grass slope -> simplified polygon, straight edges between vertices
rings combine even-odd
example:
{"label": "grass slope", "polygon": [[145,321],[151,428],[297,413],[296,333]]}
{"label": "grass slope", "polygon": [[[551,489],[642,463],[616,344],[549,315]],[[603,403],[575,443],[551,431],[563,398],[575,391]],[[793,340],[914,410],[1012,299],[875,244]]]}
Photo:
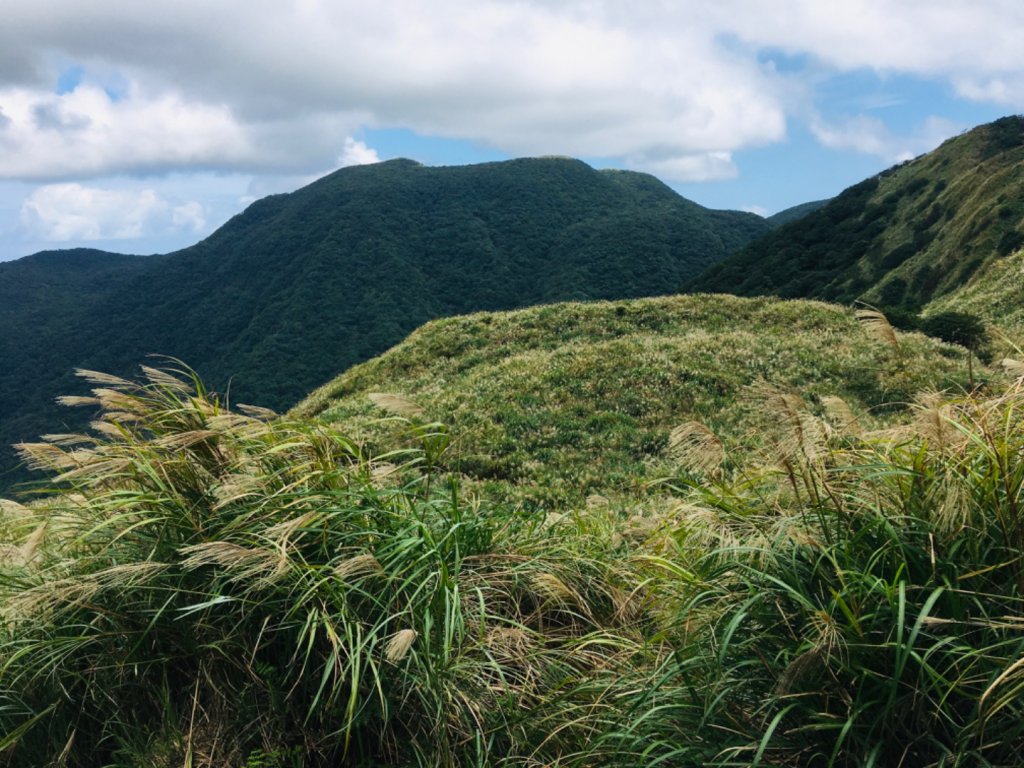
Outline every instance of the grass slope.
{"label": "grass slope", "polygon": [[653,177],[637,173],[597,171],[577,160],[549,158],[434,169],[406,160],[343,169],[293,193],[259,200],[201,243],[180,252],[141,260],[94,252],[42,254],[0,267],[0,296],[15,295],[0,312],[0,339],[6,339],[0,385],[0,444],[33,438],[69,417],[53,409],[52,398],[69,391],[74,366],[125,374],[151,353],[186,359],[221,392],[229,387],[233,399],[283,409],[338,371],[383,351],[428,319],[478,310],[503,309],[556,300],[634,297],[674,292],[682,282],[765,231],[768,225],[751,213],[711,211],[681,197]]}
{"label": "grass slope", "polygon": [[995,265],[1024,242],[1024,117],[1006,117],[949,140],[936,150],[855,185],[804,218],[780,228],[738,254],[714,266],[687,287],[695,291],[727,291],[741,295],[774,295],[850,302],[859,299],[875,305],[915,312],[929,302],[952,292]]}
{"label": "grass slope", "polygon": [[507,313],[485,313],[433,321],[381,356],[348,371],[316,391],[294,410],[300,416],[318,415],[376,444],[390,442],[389,425],[367,395],[379,391],[404,395],[424,408],[428,417],[450,425],[456,440],[452,465],[496,492],[546,504],[577,503],[591,493],[633,496],[654,479],[680,472],[666,452],[672,428],[694,419],[736,442],[760,427],[766,383],[784,391],[798,390],[813,401],[823,396],[842,396],[866,422],[901,408],[920,388],[964,388],[967,380],[963,351],[914,334],[901,336],[902,362],[868,336],[848,310],[824,303],[702,295],[608,303],[560,304]]}

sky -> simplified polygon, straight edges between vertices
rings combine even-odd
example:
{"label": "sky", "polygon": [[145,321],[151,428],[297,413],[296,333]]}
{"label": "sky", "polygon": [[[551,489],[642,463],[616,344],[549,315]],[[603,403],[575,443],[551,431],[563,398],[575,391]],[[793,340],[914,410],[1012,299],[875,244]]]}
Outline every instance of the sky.
{"label": "sky", "polygon": [[930,149],[973,126],[1024,110],[1024,0],[387,0],[3,0],[0,30],[0,261],[46,249],[84,247],[143,254],[174,250],[199,241],[260,196],[290,191],[340,167],[406,156],[430,165],[452,165],[546,155],[576,156],[597,167],[649,172],[701,205],[770,214],[802,202],[830,197],[851,184]]}

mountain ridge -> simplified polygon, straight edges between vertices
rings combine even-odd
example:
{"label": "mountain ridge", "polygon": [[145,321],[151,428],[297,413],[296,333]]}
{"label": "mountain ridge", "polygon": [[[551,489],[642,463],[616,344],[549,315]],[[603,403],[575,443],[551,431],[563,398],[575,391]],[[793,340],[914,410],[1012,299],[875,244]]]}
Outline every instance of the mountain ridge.
{"label": "mountain ridge", "polygon": [[1009,116],[951,138],[931,152],[857,183],[803,218],[787,224],[712,267],[685,286],[687,291],[728,291],[742,295],[772,294],[792,298],[810,298],[847,303],[860,301],[906,313],[918,313],[930,302],[957,290],[1024,243],[1024,116]]}

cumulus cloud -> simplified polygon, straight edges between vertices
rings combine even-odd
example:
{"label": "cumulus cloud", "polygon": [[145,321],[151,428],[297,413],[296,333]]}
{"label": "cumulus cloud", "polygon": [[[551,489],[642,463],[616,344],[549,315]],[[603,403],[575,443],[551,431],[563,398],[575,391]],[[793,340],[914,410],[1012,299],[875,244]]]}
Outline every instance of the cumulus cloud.
{"label": "cumulus cloud", "polygon": [[[269,170],[298,173],[373,157],[344,139],[360,127],[403,127],[422,134],[468,139],[514,154],[563,154],[609,157],[658,154],[691,166],[697,156],[780,140],[785,132],[785,113],[777,95],[778,79],[750,53],[719,45],[713,30],[686,24],[664,29],[645,21],[623,24],[614,3],[483,0],[440,0],[427,4],[405,0],[384,0],[371,6],[353,1],[280,3],[231,1],[128,4],[107,0],[88,3],[54,0],[44,11],[28,0],[9,0],[0,34],[0,104],[14,123],[0,148],[0,177],[42,179],[187,168]],[[52,94],[55,72],[48,82],[38,76],[55,53],[83,68],[83,81],[70,94]],[[116,76],[131,84],[126,93],[113,99],[96,80]]]}
{"label": "cumulus cloud", "polygon": [[381,161],[378,154],[373,148],[369,147],[362,141],[356,140],[351,137],[346,137],[343,150],[338,162],[339,167],[346,167],[358,165],[373,164]]}
{"label": "cumulus cloud", "polygon": [[634,156],[627,158],[627,165],[633,169],[647,172],[666,180],[685,182],[695,182],[726,179],[736,177],[738,172],[730,153],[718,151],[689,155],[654,158],[642,156]]}
{"label": "cumulus cloud", "polygon": [[721,0],[702,9],[710,23],[721,29],[727,29],[748,43],[763,48],[772,48],[794,54],[809,54],[841,70],[869,69],[948,77],[967,72],[978,74],[1019,73],[1023,63],[1020,42],[1024,33],[1024,6],[1016,0],[847,0],[828,2],[821,0],[785,0],[756,7],[744,0]]}
{"label": "cumulus cloud", "polygon": [[174,206],[152,189],[130,190],[96,188],[74,183],[41,186],[27,197],[21,207],[21,223],[28,233],[41,240],[56,242],[132,239],[148,234],[170,230],[201,231],[205,225],[204,208],[199,202],[191,201]]}
{"label": "cumulus cloud", "polygon": [[171,221],[174,228],[180,230],[184,230],[196,233],[202,232],[206,226],[206,216],[204,206],[195,200],[173,207]]}
{"label": "cumulus cloud", "polygon": [[59,95],[17,88],[0,90],[0,103],[9,121],[0,135],[0,178],[47,179],[93,176],[122,172],[153,172],[179,167],[229,167],[240,162],[249,150],[248,138],[227,109],[186,102],[180,95],[168,93],[152,99],[137,93],[117,100],[100,87],[81,85],[73,91]]}
{"label": "cumulus cloud", "polygon": [[1006,76],[988,77],[954,77],[953,82],[954,88],[959,95],[972,100],[990,102],[1020,108],[1024,105],[1024,73],[1014,73]]}

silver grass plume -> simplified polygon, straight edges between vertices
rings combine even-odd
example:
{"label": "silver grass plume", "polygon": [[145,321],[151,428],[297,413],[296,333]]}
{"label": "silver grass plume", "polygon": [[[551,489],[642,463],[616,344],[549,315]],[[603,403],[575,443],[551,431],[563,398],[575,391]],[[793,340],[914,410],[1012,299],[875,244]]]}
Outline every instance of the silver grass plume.
{"label": "silver grass plume", "polygon": [[845,400],[837,396],[825,396],[820,399],[828,419],[836,426],[840,433],[852,435],[858,437],[862,435],[864,430],[857,417]]}
{"label": "silver grass plume", "polygon": [[368,398],[378,407],[395,415],[413,419],[420,418],[425,415],[425,411],[421,406],[404,396],[391,393],[374,392],[368,394]]}
{"label": "silver grass plume", "polygon": [[135,384],[123,378],[106,373],[85,369],[79,368],[74,371],[75,375],[91,383],[103,386],[122,387],[131,389],[135,389]]}
{"label": "silver grass plume", "polygon": [[883,313],[875,309],[858,309],[855,313],[856,318],[868,334],[877,341],[893,349],[897,355],[901,355],[901,348],[895,330]]}
{"label": "silver grass plume", "polygon": [[1004,358],[999,363],[1000,367],[1010,375],[1019,378],[1024,376],[1024,363],[1011,358]]}
{"label": "silver grass plume", "polygon": [[411,629],[403,629],[396,633],[390,638],[385,647],[385,658],[392,663],[396,663],[405,658],[418,636],[418,631]]}
{"label": "silver grass plume", "polygon": [[190,394],[192,391],[192,385],[185,381],[164,370],[142,365],[141,369],[146,379],[151,383],[158,386],[179,394]]}
{"label": "silver grass plume", "polygon": [[707,473],[712,473],[719,468],[724,459],[725,453],[723,444],[720,438],[706,426],[695,420],[678,426],[670,432],[669,445],[670,454],[691,470]]}

